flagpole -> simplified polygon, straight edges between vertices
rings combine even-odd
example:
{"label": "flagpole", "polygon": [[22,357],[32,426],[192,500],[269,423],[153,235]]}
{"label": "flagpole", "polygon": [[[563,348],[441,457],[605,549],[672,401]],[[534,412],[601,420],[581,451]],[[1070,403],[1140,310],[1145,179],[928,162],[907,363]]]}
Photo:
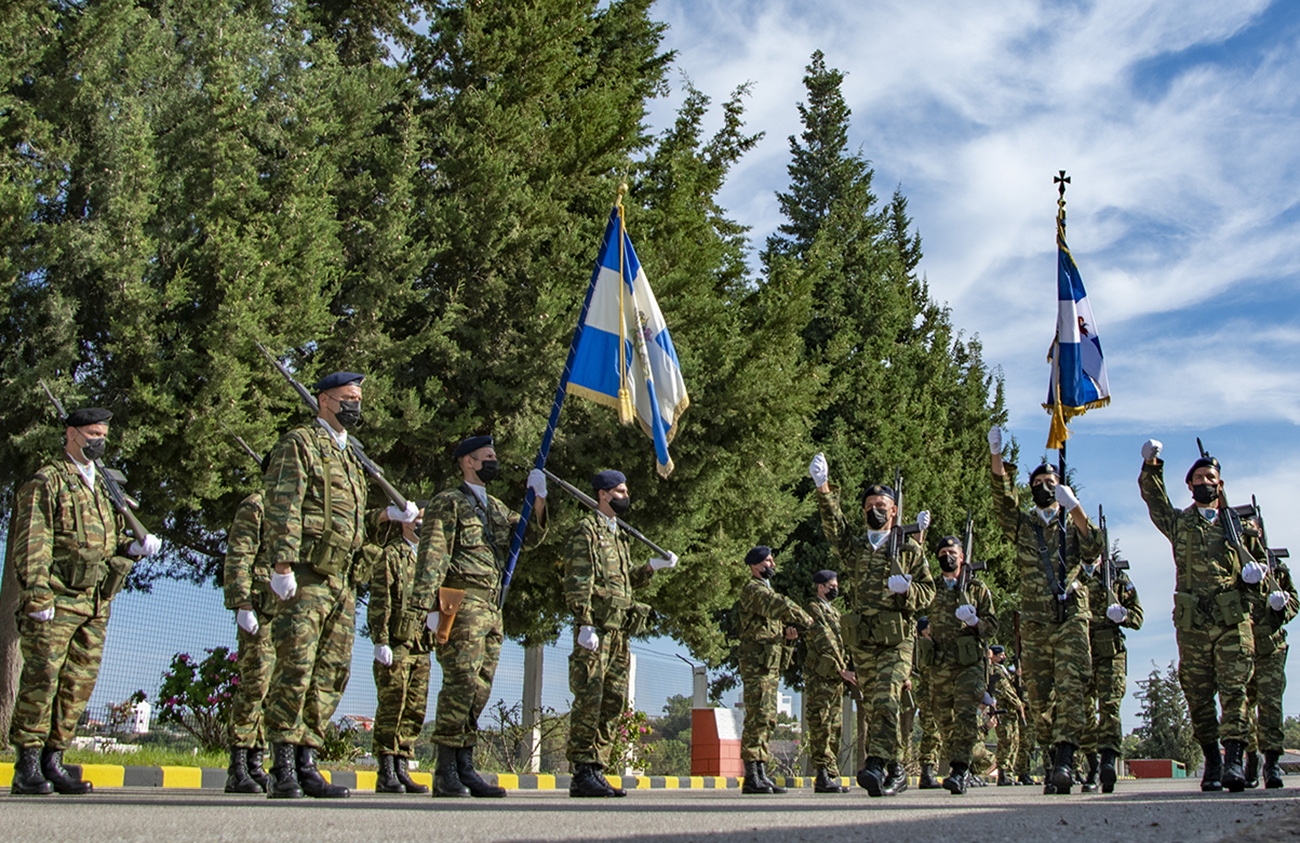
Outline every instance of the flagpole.
{"label": "flagpole", "polygon": [[[1060,570],[1058,574],[1062,591],[1059,600],[1064,600],[1067,594],[1065,590],[1068,586],[1065,582],[1068,534],[1067,529],[1067,515],[1063,507],[1059,507],[1058,563]],[[1065,192],[1070,180],[1065,170],[1060,170],[1054,181],[1058,188],[1058,217],[1059,235],[1063,240],[1066,221],[1066,207]],[[1061,372],[1060,329],[1058,325],[1056,360],[1055,393],[1056,411],[1064,417],[1060,391]],[[1058,471],[1060,476],[1059,483],[1066,486],[1067,469],[1066,454],[1066,440],[1063,436],[1058,447]],[[1060,618],[1064,607],[1063,602],[1057,608],[1057,617]]]}
{"label": "flagpole", "polygon": [[[545,468],[569,382],[577,349],[583,333],[594,292],[602,267],[598,259],[593,269],[566,360],[556,391],[550,416],[533,467],[540,470]],[[501,591],[498,600],[499,607],[503,607],[523,543],[526,530],[534,506],[535,493],[530,488],[526,494],[518,525],[513,536],[507,564],[503,574]],[[628,185],[624,182],[619,184],[617,201],[611,215],[619,215],[621,223],[622,200],[628,191]],[[618,236],[622,236],[621,225],[614,229]],[[597,254],[603,253],[606,245],[603,241]],[[608,223],[605,231],[611,231]]]}

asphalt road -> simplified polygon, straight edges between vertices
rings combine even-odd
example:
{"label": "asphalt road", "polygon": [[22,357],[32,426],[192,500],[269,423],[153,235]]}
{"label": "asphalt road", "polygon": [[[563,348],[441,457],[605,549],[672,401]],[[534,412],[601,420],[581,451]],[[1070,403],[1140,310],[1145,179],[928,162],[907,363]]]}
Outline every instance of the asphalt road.
{"label": "asphalt road", "polygon": [[1300,836],[1300,790],[1249,791],[1242,794],[1200,794],[1196,780],[1122,781],[1115,793],[1046,797],[1036,788],[981,788],[957,798],[943,791],[910,791],[893,798],[871,799],[861,790],[841,796],[796,792],[778,796],[743,796],[737,791],[640,790],[620,800],[575,800],[562,791],[516,791],[504,800],[436,800],[427,796],[392,796],[361,792],[338,802],[278,801],[203,791],[150,788],[106,789],[86,797],[0,797],[0,827],[8,841],[180,840],[457,841],[644,841],[734,843],[780,840],[886,842],[925,841],[1089,841],[1153,841],[1290,840]]}

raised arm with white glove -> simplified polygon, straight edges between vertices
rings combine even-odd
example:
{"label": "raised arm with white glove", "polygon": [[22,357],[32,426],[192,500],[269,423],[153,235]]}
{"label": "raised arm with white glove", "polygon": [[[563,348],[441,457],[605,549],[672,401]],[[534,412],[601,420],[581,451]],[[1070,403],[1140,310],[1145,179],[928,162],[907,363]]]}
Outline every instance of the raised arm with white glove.
{"label": "raised arm with white glove", "polygon": [[1151,462],[1159,458],[1163,446],[1160,441],[1152,439],[1148,439],[1141,447],[1142,456],[1144,461]]}
{"label": "raised arm with white glove", "polygon": [[810,476],[815,486],[820,487],[824,485],[828,482],[829,470],[827,461],[823,453],[818,453],[814,457],[810,464],[809,471]]}

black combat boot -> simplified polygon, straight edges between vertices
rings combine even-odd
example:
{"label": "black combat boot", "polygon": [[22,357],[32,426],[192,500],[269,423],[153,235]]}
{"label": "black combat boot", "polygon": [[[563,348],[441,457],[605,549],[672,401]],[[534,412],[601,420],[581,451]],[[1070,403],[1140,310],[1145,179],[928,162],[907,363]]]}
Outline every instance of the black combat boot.
{"label": "black combat boot", "polygon": [[304,793],[297,780],[296,755],[296,746],[289,744],[273,744],[271,748],[272,758],[272,766],[269,771],[268,798],[283,798],[296,799],[304,797]]}
{"label": "black combat boot", "polygon": [[1081,792],[1088,793],[1097,792],[1098,788],[1098,777],[1100,764],[1099,759],[1099,754],[1095,752],[1090,752],[1085,755],[1088,766],[1087,774],[1080,786]]}
{"label": "black combat boot", "polygon": [[758,771],[758,761],[744,761],[744,777],[742,783],[742,794],[772,794],[773,790]]}
{"label": "black combat boot", "polygon": [[409,774],[409,766],[407,758],[400,756],[393,756],[393,762],[394,772],[397,779],[403,786],[406,793],[417,794],[429,793],[429,788],[414,781]]}
{"label": "black combat boot", "polygon": [[1244,776],[1247,789],[1254,789],[1258,787],[1259,783],[1259,758],[1258,753],[1249,751],[1245,753]]}
{"label": "black combat boot", "polygon": [[1113,749],[1103,749],[1100,754],[1100,777],[1101,789],[1103,793],[1112,793],[1118,778],[1116,766],[1119,754]]}
{"label": "black combat boot", "polygon": [[1036,783],[1031,775],[1027,773],[1019,773],[1016,777],[1015,784],[1018,786],[1034,786]]}
{"label": "black combat boot", "polygon": [[1223,772],[1222,757],[1217,742],[1202,745],[1205,762],[1204,772],[1201,782],[1201,791],[1206,792],[1215,792],[1223,790],[1222,777]]}
{"label": "black combat boot", "polygon": [[1055,762],[1049,777],[1049,784],[1054,787],[1054,793],[1061,795],[1066,795],[1070,793],[1073,783],[1075,746],[1071,744],[1062,742],[1056,746]]}
{"label": "black combat boot", "polygon": [[298,746],[296,756],[298,782],[305,794],[313,798],[333,799],[350,797],[350,790],[345,787],[333,785],[326,781],[317,768],[315,756],[316,748],[305,746]]}
{"label": "black combat boot", "polygon": [[934,766],[930,764],[924,764],[921,768],[918,787],[923,790],[930,789],[940,789],[943,787],[942,783],[935,774]]}
{"label": "black combat boot", "polygon": [[394,768],[394,757],[389,754],[379,754],[378,759],[378,769],[375,789],[377,793],[406,793],[406,788],[398,778]]}
{"label": "black combat boot", "polygon": [[41,747],[17,747],[11,786],[11,795],[50,795],[53,791],[53,786],[41,772]]}
{"label": "black combat boot", "polygon": [[269,778],[267,772],[263,766],[263,755],[264,747],[256,746],[246,750],[246,767],[249,777],[258,784],[263,793],[267,791]]}
{"label": "black combat boot", "polygon": [[1246,780],[1243,765],[1244,742],[1236,740],[1224,740],[1223,744],[1225,752],[1222,780],[1222,786],[1231,792],[1242,792],[1246,787]]}
{"label": "black combat boot", "polygon": [[580,798],[605,798],[612,795],[606,783],[598,777],[593,764],[579,763],[574,766],[569,788],[569,797]]}
{"label": "black combat boot", "polygon": [[457,748],[439,745],[435,767],[433,795],[437,797],[469,797],[469,791],[460,780],[457,768]]}
{"label": "black combat boot", "polygon": [[502,798],[506,796],[506,789],[490,784],[480,776],[473,765],[473,746],[468,746],[455,749],[455,757],[458,777],[461,783],[468,789],[472,796],[482,798]]}
{"label": "black combat boot", "polygon": [[964,763],[954,761],[950,763],[950,773],[942,782],[942,787],[954,795],[960,795],[966,793],[967,789],[967,775],[968,765]]}
{"label": "black combat boot", "polygon": [[[602,765],[596,764],[595,766],[595,773],[599,781],[605,784],[609,791],[609,795],[615,797],[624,797],[628,794],[625,788],[612,786],[605,774],[605,769]],[[621,775],[619,778],[621,784]]]}
{"label": "black combat boot", "polygon": [[247,768],[247,762],[246,747],[233,747],[230,752],[230,761],[227,771],[227,777],[224,789],[225,793],[240,793],[245,794],[262,793],[263,791],[260,785],[252,779]]}
{"label": "black combat boot", "polygon": [[866,789],[869,795],[877,797],[884,795],[883,785],[886,777],[885,768],[886,763],[884,759],[877,756],[869,756],[866,760],[864,765],[857,775],[857,781],[860,787]]}
{"label": "black combat boot", "polygon": [[838,780],[838,777],[831,777],[826,768],[818,768],[814,783],[814,793],[845,793],[849,792],[849,788],[841,785]]}
{"label": "black combat boot", "polygon": [[46,748],[41,752],[41,772],[44,778],[53,786],[53,790],[57,793],[67,795],[79,795],[92,792],[93,787],[92,783],[84,781],[78,776],[74,777],[62,764],[63,751]]}
{"label": "black combat boot", "polygon": [[1281,769],[1279,763],[1280,752],[1276,750],[1265,750],[1264,755],[1263,776],[1265,789],[1275,789],[1284,787]]}
{"label": "black combat boot", "polygon": [[999,766],[997,781],[997,786],[1011,786],[1015,784],[1013,777],[1007,773]]}
{"label": "black combat boot", "polygon": [[901,762],[897,761],[890,761],[887,766],[887,775],[882,787],[883,795],[896,795],[907,790],[909,785],[907,773]]}
{"label": "black combat boot", "polygon": [[775,794],[782,794],[787,792],[786,788],[776,783],[768,774],[765,760],[756,762],[758,774],[767,785],[771,788],[771,792]]}

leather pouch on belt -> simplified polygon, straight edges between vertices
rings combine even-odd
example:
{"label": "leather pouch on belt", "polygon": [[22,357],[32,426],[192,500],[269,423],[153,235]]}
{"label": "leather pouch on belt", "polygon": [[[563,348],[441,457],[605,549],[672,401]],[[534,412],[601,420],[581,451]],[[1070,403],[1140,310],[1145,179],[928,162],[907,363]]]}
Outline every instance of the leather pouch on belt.
{"label": "leather pouch on belt", "polygon": [[647,629],[651,607],[646,603],[634,602],[631,607],[627,610],[624,629],[629,638],[642,634]]}
{"label": "leather pouch on belt", "polygon": [[465,595],[465,591],[461,589],[449,588],[444,586],[439,589],[438,594],[440,617],[438,627],[435,633],[435,641],[439,644],[447,644],[456,613],[458,612]]}

